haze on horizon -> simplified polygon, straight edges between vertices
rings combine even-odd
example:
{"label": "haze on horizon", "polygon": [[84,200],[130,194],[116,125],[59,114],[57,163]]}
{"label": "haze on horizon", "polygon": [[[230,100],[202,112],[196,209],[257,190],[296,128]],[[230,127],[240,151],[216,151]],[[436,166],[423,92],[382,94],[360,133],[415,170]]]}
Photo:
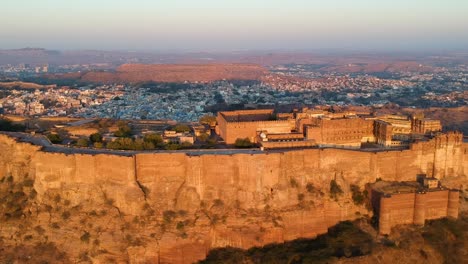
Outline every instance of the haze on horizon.
{"label": "haze on horizon", "polygon": [[52,0],[3,0],[1,4],[2,14],[0,18],[0,49],[31,47],[68,50],[73,49],[134,50],[230,51],[235,50],[302,50],[329,49],[390,51],[395,50],[465,50],[468,46],[468,0],[384,0],[380,1],[364,0],[239,0],[235,1],[219,0],[131,0],[86,0],[74,1]]}

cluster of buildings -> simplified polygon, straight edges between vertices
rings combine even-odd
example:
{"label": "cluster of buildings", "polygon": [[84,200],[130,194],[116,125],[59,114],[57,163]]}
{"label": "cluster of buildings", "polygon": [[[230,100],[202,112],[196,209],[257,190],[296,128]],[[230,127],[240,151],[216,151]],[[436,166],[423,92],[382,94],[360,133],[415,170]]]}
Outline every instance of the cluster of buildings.
{"label": "cluster of buildings", "polygon": [[412,141],[421,139],[426,135],[442,131],[440,120],[427,119],[421,114],[409,117],[400,115],[385,115],[377,116],[367,112],[330,112],[325,110],[304,108],[290,113],[275,113],[273,109],[218,112],[216,132],[224,139],[226,144],[234,144],[238,138],[248,139],[252,142],[260,144],[263,149],[319,146],[320,147],[337,147],[358,148],[367,143],[377,147],[405,147]]}
{"label": "cluster of buildings", "polygon": [[266,77],[264,83],[282,91],[298,92],[305,94],[313,94],[320,104],[337,104],[348,105],[352,104],[373,105],[385,104],[390,102],[406,106],[425,107],[429,106],[448,107],[458,106],[467,104],[466,90],[468,86],[468,69],[466,65],[459,65],[451,67],[441,67],[431,70],[425,70],[423,66],[421,71],[415,71],[395,70],[391,72],[364,73],[330,72],[322,72],[312,65],[288,65],[286,66],[276,66],[271,69],[275,74]]}
{"label": "cluster of buildings", "polygon": [[284,75],[277,74],[275,75],[270,75],[266,77],[264,82],[278,89],[291,91],[292,92],[303,92],[313,90],[320,90],[325,88],[331,91],[337,91],[345,88],[348,89],[355,89],[372,91],[373,90],[386,87],[403,87],[412,86],[412,83],[404,80],[386,79],[382,79],[372,76],[358,76],[354,77],[348,76],[330,76],[308,79],[310,78],[306,78]]}
{"label": "cluster of buildings", "polygon": [[[369,105],[380,106],[391,102],[403,106],[426,107],[431,106],[450,107],[468,104],[468,69],[462,66],[427,73],[411,72],[398,72],[382,78],[362,73],[347,74],[343,73],[323,73],[305,65],[288,65],[270,68],[272,73],[263,77],[261,81],[241,83],[226,81],[194,84],[186,83],[183,89],[168,89],[166,84],[159,84],[155,87],[128,85],[87,85],[70,87],[66,86],[50,89],[29,90],[25,89],[0,89],[0,112],[11,114],[56,116],[67,115],[86,118],[150,119],[157,120],[195,121],[208,112],[217,111],[223,107],[248,108],[263,108],[276,105],[308,106],[313,105]],[[106,63],[89,65],[63,65],[51,69],[46,65],[33,66],[24,64],[0,66],[0,75],[9,76],[9,73],[30,71],[35,76],[41,76],[33,72],[65,72],[85,70],[91,68],[105,68],[110,66]]]}
{"label": "cluster of buildings", "polygon": [[6,74],[13,74],[32,73],[48,73],[49,71],[49,65],[47,64],[39,65],[41,64],[34,65],[22,63],[21,63],[17,65],[5,64],[7,65],[0,65],[0,72],[2,72]]}
{"label": "cluster of buildings", "polygon": [[450,91],[446,93],[438,94],[437,94],[433,92],[429,92],[422,96],[422,98],[428,100],[438,102],[443,102],[454,103],[462,105],[463,104],[464,105],[468,104],[468,90],[462,90],[458,91]]}
{"label": "cluster of buildings", "polygon": [[87,108],[102,104],[124,94],[120,86],[101,86],[97,88],[84,87],[76,89],[66,86],[49,88],[39,89],[16,89],[14,88],[6,90],[10,95],[0,99],[0,108],[4,114],[11,114],[31,116],[79,116],[79,113],[85,112]]}

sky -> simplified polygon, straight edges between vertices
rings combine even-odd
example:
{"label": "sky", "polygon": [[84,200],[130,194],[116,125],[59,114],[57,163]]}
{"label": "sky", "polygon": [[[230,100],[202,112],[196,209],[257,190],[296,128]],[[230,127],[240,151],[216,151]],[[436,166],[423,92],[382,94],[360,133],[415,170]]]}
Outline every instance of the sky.
{"label": "sky", "polygon": [[245,0],[55,0],[0,0],[0,49],[31,47],[66,50],[81,49],[161,51],[175,50],[196,51],[279,50],[325,50],[329,49],[346,50],[468,50],[468,0]]}

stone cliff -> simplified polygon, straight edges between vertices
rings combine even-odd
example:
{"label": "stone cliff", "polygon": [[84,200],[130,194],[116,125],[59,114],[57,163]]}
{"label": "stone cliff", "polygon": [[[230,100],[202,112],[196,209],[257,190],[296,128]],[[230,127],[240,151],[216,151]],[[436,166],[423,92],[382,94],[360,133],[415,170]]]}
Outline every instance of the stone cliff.
{"label": "stone cliff", "polygon": [[[55,260],[79,260],[103,263],[127,261],[133,263],[190,263],[204,258],[210,249],[228,246],[245,248],[304,237],[311,237],[327,232],[327,228],[343,220],[353,219],[363,214],[372,214],[365,207],[355,205],[351,198],[350,185],[358,185],[363,191],[366,184],[379,179],[397,181],[414,180],[417,174],[429,174],[456,188],[467,188],[466,173],[468,169],[467,145],[462,143],[458,134],[444,134],[429,141],[411,145],[410,150],[370,152],[336,149],[311,149],[255,154],[209,155],[191,155],[184,153],[136,153],[130,156],[73,154],[42,152],[41,147],[21,142],[5,135],[0,135],[0,191],[4,190],[1,221],[0,234],[0,247],[13,250],[20,245],[52,245],[62,252]],[[335,180],[344,192],[336,194],[330,193],[330,180]]]}

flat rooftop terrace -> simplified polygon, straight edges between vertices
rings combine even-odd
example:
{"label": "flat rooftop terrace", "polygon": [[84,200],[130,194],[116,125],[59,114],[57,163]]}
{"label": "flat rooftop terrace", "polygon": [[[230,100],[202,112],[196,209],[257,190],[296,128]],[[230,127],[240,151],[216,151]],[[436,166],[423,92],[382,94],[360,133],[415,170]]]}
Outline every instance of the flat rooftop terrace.
{"label": "flat rooftop terrace", "polygon": [[380,181],[373,184],[372,188],[376,191],[385,194],[390,194],[409,193],[416,192],[417,190],[421,188],[421,186],[418,182],[414,181],[406,182],[392,182]]}
{"label": "flat rooftop terrace", "polygon": [[261,110],[243,110],[233,111],[219,112],[220,115],[228,122],[242,122],[263,121],[267,121],[271,120],[274,116],[274,110],[272,109],[263,109]]}

